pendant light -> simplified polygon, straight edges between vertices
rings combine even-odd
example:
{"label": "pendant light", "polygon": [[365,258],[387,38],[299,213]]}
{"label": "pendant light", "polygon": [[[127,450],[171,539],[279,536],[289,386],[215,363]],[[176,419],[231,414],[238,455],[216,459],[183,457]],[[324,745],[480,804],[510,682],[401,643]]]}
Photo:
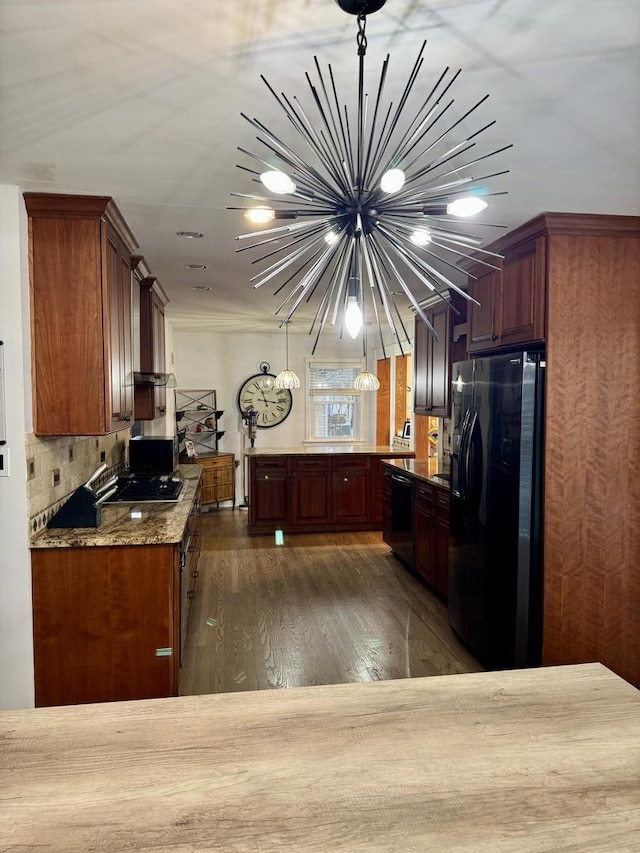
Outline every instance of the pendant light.
{"label": "pendant light", "polygon": [[380,383],[376,376],[372,373],[366,370],[367,362],[367,324],[365,324],[363,331],[363,352],[365,360],[365,371],[356,375],[353,381],[352,386],[354,390],[365,391],[375,391],[379,389]]}
{"label": "pendant light", "polygon": [[295,389],[300,387],[300,380],[293,370],[289,370],[288,359],[288,327],[291,321],[287,319],[284,323],[285,327],[286,345],[286,368],[277,375],[274,381],[274,387],[278,389]]}

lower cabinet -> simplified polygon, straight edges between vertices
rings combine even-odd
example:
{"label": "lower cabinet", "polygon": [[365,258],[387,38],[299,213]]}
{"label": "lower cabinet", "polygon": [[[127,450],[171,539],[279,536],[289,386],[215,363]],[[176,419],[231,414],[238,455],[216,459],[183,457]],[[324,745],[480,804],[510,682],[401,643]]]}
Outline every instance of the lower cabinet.
{"label": "lower cabinet", "polygon": [[219,505],[220,502],[231,501],[235,507],[235,458],[233,453],[217,453],[210,456],[201,455],[197,459],[197,463],[203,468],[202,485],[202,505],[214,504]]}
{"label": "lower cabinet", "polygon": [[415,570],[437,591],[443,596],[447,598],[448,590],[449,509],[449,493],[443,489],[417,480],[414,523],[414,538]]}
{"label": "lower cabinet", "polygon": [[199,502],[196,498],[181,542],[172,544],[35,549],[31,552],[32,568],[35,702],[37,707],[164,697],[178,695],[180,667],[191,603],[194,596],[200,547],[200,523]]}
{"label": "lower cabinet", "polygon": [[[257,456],[249,457],[249,532],[253,534],[270,533],[277,529],[293,532],[301,532],[380,529],[383,523],[383,483],[381,454],[325,454]],[[413,453],[385,454],[385,458],[411,458]]]}

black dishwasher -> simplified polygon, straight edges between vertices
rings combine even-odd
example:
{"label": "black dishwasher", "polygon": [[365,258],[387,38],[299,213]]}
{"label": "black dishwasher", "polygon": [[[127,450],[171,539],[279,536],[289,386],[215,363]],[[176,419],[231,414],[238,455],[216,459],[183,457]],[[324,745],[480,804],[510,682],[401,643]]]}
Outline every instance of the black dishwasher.
{"label": "black dishwasher", "polygon": [[414,542],[413,529],[414,507],[414,479],[394,471],[391,475],[391,520],[388,543],[396,557],[413,569],[414,563]]}

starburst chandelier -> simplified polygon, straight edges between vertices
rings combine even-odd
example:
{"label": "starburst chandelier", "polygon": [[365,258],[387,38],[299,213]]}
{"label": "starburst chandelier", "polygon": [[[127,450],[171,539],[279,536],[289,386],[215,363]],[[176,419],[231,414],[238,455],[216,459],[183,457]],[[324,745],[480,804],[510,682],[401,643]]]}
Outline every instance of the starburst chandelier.
{"label": "starburst chandelier", "polygon": [[[487,208],[487,197],[506,194],[489,190],[487,182],[508,172],[486,170],[485,162],[513,146],[509,145],[481,154],[476,147],[479,135],[495,124],[494,120],[455,140],[455,135],[489,96],[484,96],[461,115],[453,116],[451,90],[461,72],[445,68],[430,88],[416,85],[424,62],[425,40],[397,103],[383,103],[390,55],[384,61],[372,107],[364,87],[364,64],[367,46],[366,16],[382,7],[386,0],[335,0],[344,11],[357,16],[358,85],[356,114],[350,118],[346,105],[340,103],[332,66],[324,75],[315,56],[317,84],[306,74],[314,110],[313,119],[297,97],[280,96],[262,75],[266,87],[288,119],[298,145],[282,140],[258,119],[241,114],[257,132],[262,156],[239,148],[259,169],[239,166],[263,187],[260,192],[231,194],[245,201],[245,206],[228,208],[243,211],[246,219],[259,226],[283,222],[238,236],[239,251],[258,251],[252,263],[264,265],[250,280],[257,289],[270,282],[284,298],[275,313],[285,325],[300,306],[316,298],[318,305],[308,334],[314,334],[313,355],[324,327],[338,325],[356,339],[366,321],[377,327],[380,345],[386,359],[382,327],[385,320],[401,350],[409,338],[395,296],[403,295],[437,338],[419,303],[434,294],[446,298],[449,288],[470,299],[449,277],[460,261],[471,256],[492,269],[497,255],[481,248],[482,238],[462,225],[460,218],[476,214]],[[404,117],[411,92],[420,89],[420,102],[408,122]],[[502,228],[506,226],[478,222],[484,228]]]}

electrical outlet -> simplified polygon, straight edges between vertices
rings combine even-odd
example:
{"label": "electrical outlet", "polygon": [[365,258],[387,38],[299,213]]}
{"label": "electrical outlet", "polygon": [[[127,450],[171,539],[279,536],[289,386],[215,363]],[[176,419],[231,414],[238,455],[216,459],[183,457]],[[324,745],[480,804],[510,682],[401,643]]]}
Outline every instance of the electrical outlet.
{"label": "electrical outlet", "polygon": [[9,477],[9,452],[8,448],[4,447],[0,449],[0,477]]}
{"label": "electrical outlet", "polygon": [[106,460],[106,451],[102,450],[101,452],[100,450],[100,463],[104,463]]}
{"label": "electrical outlet", "polygon": [[61,480],[60,471],[60,468],[52,469],[52,485],[55,487],[59,485],[60,485]]}
{"label": "electrical outlet", "polygon": [[72,463],[74,459],[74,449],[73,445],[70,445],[68,449],[68,459],[69,463]]}
{"label": "electrical outlet", "polygon": [[35,466],[35,458],[28,458],[27,461],[27,480],[31,480],[35,478],[36,471]]}

